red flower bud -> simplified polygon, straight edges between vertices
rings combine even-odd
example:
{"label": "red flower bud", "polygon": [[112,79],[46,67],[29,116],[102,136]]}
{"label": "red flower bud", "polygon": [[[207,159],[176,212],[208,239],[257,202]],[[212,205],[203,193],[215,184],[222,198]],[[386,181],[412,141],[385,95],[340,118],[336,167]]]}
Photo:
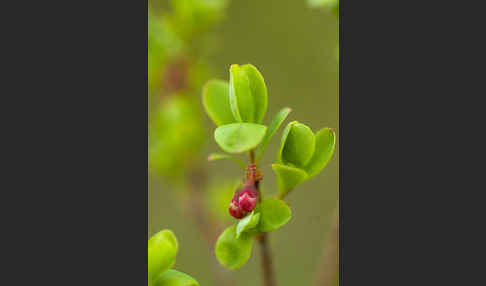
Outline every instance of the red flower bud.
{"label": "red flower bud", "polygon": [[248,213],[240,208],[237,204],[237,202],[233,202],[233,201],[230,203],[229,210],[230,215],[238,219],[240,219],[246,216]]}
{"label": "red flower bud", "polygon": [[257,199],[258,193],[254,186],[252,185],[247,185],[241,189],[238,198],[239,207],[245,211],[250,212],[254,209],[257,203]]}
{"label": "red flower bud", "polygon": [[255,185],[247,184],[242,188],[236,191],[232,200],[229,207],[229,212],[234,218],[240,219],[244,217],[256,207],[257,201],[258,193],[254,186]]}

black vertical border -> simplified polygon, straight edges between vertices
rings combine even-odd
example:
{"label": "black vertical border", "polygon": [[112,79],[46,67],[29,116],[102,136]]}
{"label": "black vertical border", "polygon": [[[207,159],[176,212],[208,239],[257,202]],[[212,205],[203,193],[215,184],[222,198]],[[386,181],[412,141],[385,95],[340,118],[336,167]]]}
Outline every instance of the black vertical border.
{"label": "black vertical border", "polygon": [[[147,122],[148,102],[147,91],[148,65],[147,61],[148,1],[87,1],[79,2],[39,3],[20,4],[18,9],[5,9],[12,18],[8,23],[16,38],[5,38],[5,43],[13,47],[12,52],[6,53],[20,72],[9,68],[9,75],[18,77],[18,83],[9,78],[5,82],[14,83],[6,98],[18,101],[18,105],[4,104],[5,109],[12,112],[6,120],[15,133],[9,134],[4,130],[1,137],[15,143],[7,151],[13,158],[9,174],[2,176],[2,181],[13,180],[9,187],[3,187],[2,207],[13,206],[14,211],[9,212],[8,219],[17,229],[3,229],[2,233],[9,234],[17,245],[8,244],[13,253],[8,274],[14,273],[13,267],[21,270],[10,279],[21,285],[48,284],[57,285],[147,285],[148,145]],[[19,196],[14,199],[6,196]]]}

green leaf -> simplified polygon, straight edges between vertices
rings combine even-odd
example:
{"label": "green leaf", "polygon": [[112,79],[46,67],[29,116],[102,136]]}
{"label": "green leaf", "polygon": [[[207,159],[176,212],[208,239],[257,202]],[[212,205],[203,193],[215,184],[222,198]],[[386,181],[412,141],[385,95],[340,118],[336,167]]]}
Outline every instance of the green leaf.
{"label": "green leaf", "polygon": [[272,164],[272,168],[276,174],[277,180],[278,189],[281,198],[286,197],[287,193],[294,189],[297,185],[303,182],[308,178],[308,174],[304,171],[300,169],[280,164]]}
{"label": "green leaf", "polygon": [[291,111],[291,109],[287,107],[282,109],[281,109],[274,118],[270,124],[263,140],[257,151],[256,160],[258,162],[263,153],[264,150],[266,146],[283,122]]}
{"label": "green leaf", "polygon": [[208,157],[208,161],[212,161],[222,159],[230,159],[234,157],[232,156],[227,154],[221,153],[211,153]]}
{"label": "green leaf", "polygon": [[229,94],[230,104],[231,110],[235,119],[239,122],[254,122],[254,101],[251,92],[249,80],[247,76],[245,71],[239,65],[233,64],[230,68],[230,73]]}
{"label": "green leaf", "polygon": [[316,145],[313,157],[312,158],[306,167],[306,170],[310,177],[317,175],[327,164],[331,158],[333,154],[335,147],[336,138],[335,134],[333,130],[329,128],[324,128],[317,133],[316,134]]}
{"label": "green leaf", "polygon": [[178,243],[176,238],[173,232],[169,230],[162,230],[150,238],[148,242],[148,274],[149,280],[152,280],[169,269],[174,265],[177,251],[178,251]]}
{"label": "green leaf", "polygon": [[294,124],[298,123],[297,121],[293,121],[289,123],[288,123],[283,132],[282,133],[281,141],[280,143],[280,147],[277,154],[277,162],[279,163],[283,163],[282,156],[283,150],[289,133],[291,129]]}
{"label": "green leaf", "polygon": [[229,86],[228,82],[218,79],[214,79],[207,82],[203,88],[203,105],[208,115],[213,121],[218,126],[229,124],[237,122],[234,117],[230,107],[229,98]]}
{"label": "green leaf", "polygon": [[156,286],[199,286],[199,284],[194,278],[187,274],[174,270],[169,270],[159,276],[153,285]]}
{"label": "green leaf", "polygon": [[239,164],[242,168],[246,168],[246,166],[243,161],[240,160],[230,155],[222,153],[211,153],[208,157],[208,161],[213,161],[223,159],[230,159]]}
{"label": "green leaf", "polygon": [[257,146],[262,140],[265,134],[267,127],[263,125],[256,124],[250,123],[232,123],[234,124],[225,125],[221,126],[216,129],[214,134],[215,140],[222,149],[227,152],[232,153],[240,153],[251,150]]}
{"label": "green leaf", "polygon": [[282,153],[282,162],[287,165],[290,164],[301,168],[305,167],[312,157],[315,149],[315,137],[311,129],[305,125],[296,121],[291,127],[286,137],[283,148]]}
{"label": "green leaf", "polygon": [[264,117],[267,110],[268,100],[267,89],[263,78],[260,72],[256,68],[256,67],[250,64],[246,64],[241,67],[245,73],[249,81],[250,89],[254,104],[254,123],[261,123]]}
{"label": "green leaf", "polygon": [[255,213],[253,210],[252,212],[238,222],[236,229],[236,238],[239,238],[243,232],[250,230],[254,228],[258,225],[260,217],[260,213]]}
{"label": "green leaf", "polygon": [[215,252],[218,260],[222,265],[234,270],[239,268],[247,262],[251,255],[251,250],[253,242],[252,237],[243,233],[239,238],[236,238],[236,225],[231,225],[233,226],[227,228],[219,237],[216,244]]}
{"label": "green leaf", "polygon": [[291,210],[287,204],[283,201],[275,198],[271,198],[263,201],[261,204],[260,212],[261,214],[259,227],[261,232],[267,232],[275,230],[286,224],[291,218]]}

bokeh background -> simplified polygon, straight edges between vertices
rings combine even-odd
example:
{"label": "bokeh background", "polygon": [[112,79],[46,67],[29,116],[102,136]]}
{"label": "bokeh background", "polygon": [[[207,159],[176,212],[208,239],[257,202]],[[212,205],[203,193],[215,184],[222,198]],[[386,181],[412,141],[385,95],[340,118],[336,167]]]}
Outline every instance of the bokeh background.
{"label": "bokeh background", "polygon": [[[324,7],[315,7],[305,0],[229,0],[215,21],[193,41],[190,34],[186,42],[191,55],[189,58],[198,62],[191,89],[183,95],[193,99],[195,111],[188,111],[201,122],[201,129],[189,129],[176,132],[177,136],[191,138],[190,134],[202,134],[190,139],[196,141],[190,164],[196,164],[205,174],[209,191],[195,197],[199,200],[209,200],[208,209],[217,208],[218,200],[226,204],[225,197],[231,188],[224,185],[242,177],[243,173],[234,162],[227,160],[208,162],[204,160],[210,152],[222,152],[212,139],[215,126],[203,112],[201,98],[202,83],[209,78],[229,79],[229,66],[234,63],[241,64],[250,63],[256,66],[263,75],[268,89],[269,103],[264,124],[268,124],[274,115],[282,108],[288,106],[293,110],[284,124],[296,119],[317,131],[324,127],[334,128],[339,138],[338,89],[338,16]],[[315,281],[331,226],[338,202],[339,139],[336,150],[329,164],[319,175],[297,187],[286,199],[292,209],[293,217],[287,225],[269,235],[278,284],[283,286],[310,285]],[[152,235],[162,229],[172,229],[179,240],[179,251],[174,268],[190,274],[203,285],[216,285],[212,274],[217,263],[215,255],[197,226],[197,222],[187,210],[187,205],[194,197],[187,190],[189,176],[168,174],[149,167],[149,191],[148,236]],[[259,245],[255,242],[252,256],[247,264],[235,271],[220,269],[235,285],[262,285]],[[264,175],[263,190],[267,195],[276,191],[276,179],[270,165],[274,161],[283,126],[281,127],[265,151],[260,167]],[[149,90],[149,122],[170,92],[159,92],[160,86],[151,82],[156,87]],[[173,11],[173,4],[162,0],[149,0],[150,14],[160,18]],[[221,217],[217,211],[210,214],[224,227],[232,223],[231,217]],[[149,34],[149,78],[151,62],[150,51],[151,39]],[[153,81],[163,81],[164,70]],[[176,157],[172,162],[180,162],[187,159]],[[170,37],[162,37],[162,41],[171,41]],[[167,69],[167,60],[160,68]],[[170,152],[162,156],[177,156]],[[219,189],[222,197],[215,197]],[[149,143],[151,134],[149,128]]]}

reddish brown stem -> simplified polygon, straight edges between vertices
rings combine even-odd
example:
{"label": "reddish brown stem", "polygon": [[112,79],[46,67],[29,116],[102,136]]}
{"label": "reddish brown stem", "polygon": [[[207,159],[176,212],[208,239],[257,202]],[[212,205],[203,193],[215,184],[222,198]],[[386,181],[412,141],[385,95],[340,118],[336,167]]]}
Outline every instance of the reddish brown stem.
{"label": "reddish brown stem", "polygon": [[258,238],[261,247],[262,265],[264,285],[267,286],[276,286],[275,274],[274,271],[272,257],[270,250],[270,247],[268,243],[267,237],[267,233],[262,233]]}
{"label": "reddish brown stem", "polygon": [[[261,251],[262,267],[264,286],[276,286],[275,271],[274,273],[273,262],[272,257],[268,240],[268,233],[262,233],[256,237],[260,244]],[[262,195],[261,194],[259,181],[255,181],[255,186],[258,192],[258,201],[261,202]],[[253,149],[249,153],[250,159],[250,163],[254,164],[255,157]]]}

